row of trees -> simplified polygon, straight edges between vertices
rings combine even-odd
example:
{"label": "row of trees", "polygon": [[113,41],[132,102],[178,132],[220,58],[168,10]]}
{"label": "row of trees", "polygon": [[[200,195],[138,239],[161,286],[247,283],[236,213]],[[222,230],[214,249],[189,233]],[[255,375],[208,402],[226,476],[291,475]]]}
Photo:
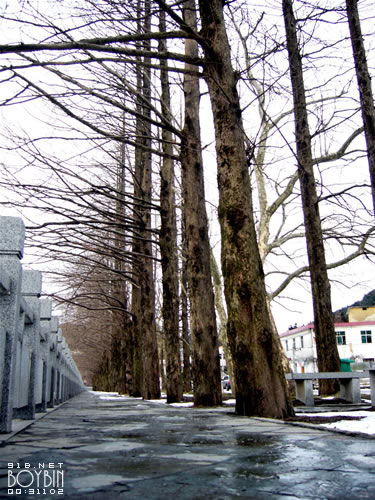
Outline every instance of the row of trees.
{"label": "row of trees", "polygon": [[[17,16],[6,10],[2,16],[9,26],[16,27],[27,37],[2,46],[3,110],[22,108],[24,113],[44,104],[45,125],[25,129],[22,135],[9,130],[10,141],[4,147],[8,153],[16,151],[19,165],[4,165],[1,184],[10,194],[9,204],[29,209],[31,243],[41,259],[61,262],[50,270],[61,289],[53,295],[65,305],[70,329],[76,324],[76,341],[91,374],[96,365],[95,385],[147,398],[160,398],[160,378],[164,376],[168,402],[180,401],[192,381],[195,405],[220,405],[221,392],[216,311],[220,320],[220,334],[236,390],[236,411],[241,414],[280,417],[292,414],[284,374],[282,353],[270,305],[294,279],[311,277],[320,371],[339,371],[328,271],[362,256],[373,256],[373,213],[363,201],[374,188],[373,165],[374,110],[368,103],[371,87],[358,14],[348,0],[347,12],[333,2],[301,2],[296,16],[292,0],[281,1],[285,31],[246,2],[198,1],[173,2],[142,0],[130,3],[117,0],[62,2],[53,18],[25,2]],[[226,305],[222,304],[220,272],[210,246],[206,200],[207,156],[204,152],[205,128],[214,129],[221,250],[221,267]],[[361,99],[357,106],[351,81],[353,73],[342,59],[340,68],[322,74],[315,68],[342,50],[341,20],[349,21]],[[368,154],[371,181],[352,181],[350,167],[345,164]],[[336,38],[321,38],[322,24],[338,25]],[[329,180],[336,167],[342,171],[342,182]],[[340,256],[327,264],[326,251]],[[336,392],[335,384],[325,385],[324,392]],[[366,148],[359,142],[365,130]],[[306,236],[308,262],[303,250]],[[356,118],[362,109],[363,124]]]}

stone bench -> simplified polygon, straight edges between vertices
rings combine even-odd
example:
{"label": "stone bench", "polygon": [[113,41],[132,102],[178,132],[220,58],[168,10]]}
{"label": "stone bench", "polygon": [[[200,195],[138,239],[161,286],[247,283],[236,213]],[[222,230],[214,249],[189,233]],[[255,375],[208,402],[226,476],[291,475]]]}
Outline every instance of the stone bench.
{"label": "stone bench", "polygon": [[286,373],[286,380],[293,380],[296,384],[296,398],[307,406],[314,406],[313,384],[313,380],[332,379],[337,379],[340,384],[340,398],[348,402],[356,404],[361,403],[360,382],[361,378],[370,378],[371,398],[371,402],[372,406],[375,406],[375,368],[367,371],[349,372],[328,372],[306,373]]}

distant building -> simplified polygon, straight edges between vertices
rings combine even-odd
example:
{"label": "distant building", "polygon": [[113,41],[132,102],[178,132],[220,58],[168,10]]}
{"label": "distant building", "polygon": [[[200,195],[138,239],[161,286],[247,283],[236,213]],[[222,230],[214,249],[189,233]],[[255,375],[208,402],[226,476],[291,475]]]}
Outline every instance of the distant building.
{"label": "distant building", "polygon": [[[339,354],[341,359],[350,359],[356,362],[373,362],[375,359],[375,306],[370,307],[353,307],[349,308],[349,322],[344,323],[342,322],[335,323],[335,328]],[[314,327],[314,323],[310,323],[306,325],[288,330],[280,335],[282,346],[289,360],[291,367],[294,372],[317,372],[317,356]]]}
{"label": "distant building", "polygon": [[357,306],[353,307],[349,307],[348,314],[349,322],[371,321],[375,321],[375,306],[369,307],[364,307]]}

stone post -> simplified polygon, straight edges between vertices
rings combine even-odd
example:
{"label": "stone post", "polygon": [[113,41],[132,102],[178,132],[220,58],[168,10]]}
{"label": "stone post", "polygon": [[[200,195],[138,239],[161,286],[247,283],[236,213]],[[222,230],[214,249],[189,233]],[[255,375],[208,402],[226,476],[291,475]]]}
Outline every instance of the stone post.
{"label": "stone post", "polygon": [[42,274],[38,271],[28,271],[24,270],[22,279],[21,292],[24,299],[31,310],[33,317],[33,322],[25,325],[23,339],[23,347],[29,351],[31,356],[30,365],[28,396],[28,401],[27,406],[22,408],[18,415],[24,419],[35,419],[36,396],[40,393],[42,384],[38,376],[41,371],[40,363],[40,340],[40,297],[42,285]]}
{"label": "stone post", "polygon": [[58,368],[58,318],[55,316],[51,316],[50,325],[50,336],[49,341],[50,345],[51,379],[50,389],[51,389],[49,402],[47,407],[53,407],[55,406],[58,395],[59,373]]}
{"label": "stone post", "polygon": [[0,217],[0,266],[3,276],[2,283],[6,285],[1,287],[0,300],[0,323],[1,345],[0,355],[2,359],[1,384],[0,432],[5,433],[11,432],[12,428],[13,404],[13,398],[12,389],[14,365],[16,338],[20,313],[20,308],[22,268],[20,260],[22,259],[24,246],[25,230],[24,225],[21,219],[16,217]]}
{"label": "stone post", "polygon": [[43,412],[47,411],[47,407],[50,396],[51,372],[50,336],[51,327],[50,322],[52,314],[52,302],[48,299],[42,299],[40,302],[40,323],[41,327],[40,332],[40,353],[43,365],[42,382],[42,390],[40,410]]}
{"label": "stone post", "polygon": [[25,328],[33,324],[34,320],[34,316],[26,301],[21,294],[20,301],[20,305],[18,325],[18,329],[15,340],[15,345],[13,361],[12,380],[13,408],[13,417],[19,417],[22,413],[22,409],[28,406],[28,394],[32,351],[30,350],[27,342],[24,342],[25,332]]}

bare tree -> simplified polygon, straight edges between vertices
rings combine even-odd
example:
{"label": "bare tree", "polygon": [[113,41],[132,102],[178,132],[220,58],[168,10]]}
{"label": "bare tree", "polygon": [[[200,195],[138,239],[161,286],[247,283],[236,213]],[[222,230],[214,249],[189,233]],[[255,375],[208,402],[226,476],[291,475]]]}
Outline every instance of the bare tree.
{"label": "bare tree", "polygon": [[[301,192],[309,262],[314,311],[314,326],[317,346],[318,366],[320,371],[340,371],[340,360],[337,347],[331,303],[330,286],[325,258],[325,254],[314,174],[310,132],[309,128],[303,76],[302,62],[297,40],[296,23],[291,0],[283,0],[283,7],[289,63],[293,92],[295,123],[297,152],[298,170]],[[324,394],[335,394],[338,390],[338,381],[322,381],[321,390]]]}
{"label": "bare tree", "polygon": [[[176,213],[173,152],[173,139],[170,130],[162,129],[162,145],[164,154],[160,174],[161,179],[160,194],[160,209],[161,225],[159,238],[163,276],[162,280],[163,292],[163,336],[165,340],[166,380],[167,403],[179,402],[183,396],[182,386],[179,329],[178,265]],[[167,120],[172,120],[171,103],[168,73],[166,66],[166,61],[161,61],[161,105],[163,114]],[[162,10],[159,14],[159,22],[160,32],[166,32],[165,14]],[[167,48],[165,40],[159,40],[159,50],[164,53]]]}
{"label": "bare tree", "polygon": [[[200,96],[198,77],[194,75],[195,67],[186,63],[185,69],[189,71],[184,74],[184,101],[185,111],[183,135],[181,142],[181,159],[183,194],[183,202],[185,234],[187,249],[187,268],[190,308],[190,319],[192,342],[192,350],[194,401],[195,405],[217,405],[221,403],[221,396],[220,367],[216,321],[210,262],[210,248],[205,200],[202,152],[200,137],[199,102]],[[184,22],[193,30],[196,26],[195,0],[185,0],[184,5]],[[191,58],[198,58],[198,46],[195,40],[185,39],[185,54]]]}
{"label": "bare tree", "polygon": [[[302,218],[295,218],[300,208],[300,194],[298,188],[298,171],[293,168],[294,158],[289,155],[291,128],[289,124],[294,111],[290,104],[289,86],[285,79],[284,71],[279,69],[279,61],[283,62],[282,50],[284,43],[280,30],[269,25],[264,11],[257,15],[242,5],[229,5],[231,24],[236,31],[239,47],[235,51],[243,108],[246,112],[245,119],[245,138],[249,151],[253,151],[251,170],[256,187],[254,200],[257,222],[258,245],[265,271],[270,300],[277,299],[291,283],[307,281],[309,266],[305,264],[305,229]],[[320,149],[321,154],[316,152],[312,162],[317,170],[317,187],[320,191],[318,201],[323,210],[323,238],[334,259],[327,265],[328,269],[336,269],[364,255],[373,255],[371,234],[374,229],[369,221],[361,199],[367,186],[361,181],[344,181],[345,175],[340,178],[340,182],[333,186],[328,180],[335,168],[355,161],[359,153],[354,141],[363,133],[363,127],[348,126],[352,119],[353,111],[350,106],[351,98],[348,89],[350,79],[348,75],[342,82],[339,70],[333,78],[319,79],[319,84],[308,88],[307,106],[315,127],[312,132],[315,150]],[[313,49],[308,43],[304,50],[313,54],[313,60],[309,62],[309,78],[314,79],[328,54],[324,52],[337,45],[336,38],[329,42],[317,39],[315,31],[313,37],[305,36],[309,41],[313,40]],[[305,23],[302,30],[309,35],[322,13],[310,3],[312,15],[311,27],[306,24],[309,13],[300,14]],[[320,59],[316,72],[314,64],[319,54]],[[254,148],[251,147],[250,132],[254,138]],[[284,106],[275,106],[275,102],[284,102]],[[298,250],[303,259],[298,258]],[[339,136],[341,143],[335,140]]]}
{"label": "bare tree", "polygon": [[[141,395],[147,399],[155,399],[160,397],[159,367],[155,315],[155,293],[152,257],[153,253],[151,241],[148,236],[151,226],[151,211],[149,207],[152,199],[151,132],[151,126],[150,122],[151,116],[151,74],[148,56],[143,56],[142,64],[137,65],[138,71],[138,99],[137,106],[139,110],[139,115],[137,119],[137,137],[138,145],[135,151],[135,177],[134,181],[135,195],[145,202],[140,212],[139,223],[140,227],[139,234],[139,255],[136,266],[139,279],[138,283],[140,296],[137,302],[137,307],[133,314],[137,327],[134,331],[133,342],[141,348],[135,352],[136,365],[142,366],[142,382]],[[149,0],[142,1],[138,0],[138,16],[139,32],[149,33],[151,28],[151,9]],[[150,40],[144,40],[143,47],[146,54],[150,48]]]}
{"label": "bare tree", "polygon": [[237,80],[231,62],[230,48],[227,36],[223,14],[223,2],[215,0],[209,4],[203,1],[199,2],[202,27],[201,34],[203,38],[201,45],[205,55],[206,79],[210,95],[214,118],[218,167],[219,209],[222,243],[222,264],[228,316],[228,336],[233,357],[236,385],[236,412],[245,415],[256,415],[280,417],[291,414],[293,410],[288,398],[279,347],[275,341],[272,324],[266,302],[266,295],[263,270],[258,248],[253,213],[248,167],[248,160],[245,148],[238,93],[236,88]]}
{"label": "bare tree", "polygon": [[371,79],[367,63],[366,52],[363,41],[357,0],[346,0],[347,17],[350,31],[350,35],[354,59],[360,97],[362,115],[367,146],[367,154],[369,166],[372,189],[372,196],[375,216],[375,109],[371,83]]}
{"label": "bare tree", "polygon": [[189,393],[192,389],[191,356],[191,338],[189,324],[189,312],[188,289],[187,255],[188,253],[184,217],[181,218],[181,233],[182,237],[181,248],[181,266],[180,279],[181,283],[180,292],[181,318],[181,335],[183,355],[183,371],[182,375],[183,379],[183,390]]}

